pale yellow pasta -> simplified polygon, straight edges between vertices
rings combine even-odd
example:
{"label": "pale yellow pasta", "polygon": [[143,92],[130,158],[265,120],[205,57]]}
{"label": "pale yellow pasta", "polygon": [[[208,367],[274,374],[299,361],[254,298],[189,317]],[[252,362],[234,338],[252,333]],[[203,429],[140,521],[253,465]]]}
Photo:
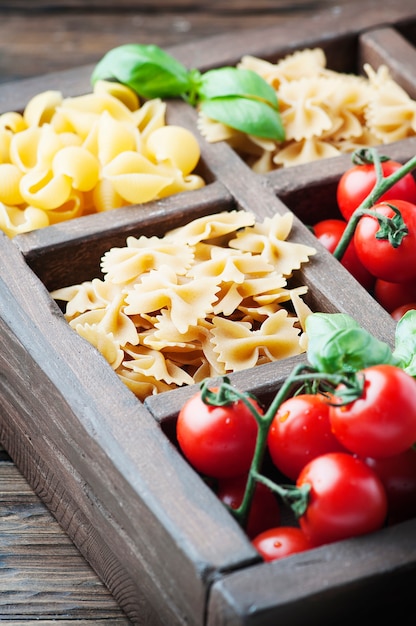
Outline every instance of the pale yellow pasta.
{"label": "pale yellow pasta", "polygon": [[174,385],[169,385],[146,374],[132,371],[120,366],[116,371],[116,372],[120,379],[134,394],[139,400],[143,401],[149,396],[168,391],[174,388]]}
{"label": "pale yellow pasta", "polygon": [[137,110],[140,106],[140,101],[138,96],[134,91],[124,84],[114,81],[99,80],[95,82],[93,89],[94,93],[98,95],[109,95],[115,98],[121,102],[131,111]]}
{"label": "pale yellow pasta", "polygon": [[130,124],[114,119],[109,113],[104,112],[96,123],[92,126],[91,131],[84,141],[83,146],[89,150],[98,159],[99,163],[103,166],[110,162],[121,153],[137,151],[142,153],[142,143],[140,134],[137,128]]}
{"label": "pale yellow pasta", "polygon": [[19,205],[24,201],[20,192],[20,181],[23,175],[20,169],[16,165],[8,163],[0,163],[0,202],[10,205]]}
{"label": "pale yellow pasta", "polygon": [[[182,192],[200,189],[205,183],[202,177],[192,172],[200,159],[200,147],[194,136],[187,129],[166,124],[166,103],[159,99],[149,100],[142,104],[136,93],[126,86],[109,81],[97,81],[91,93],[64,98],[60,91],[49,90],[35,95],[27,104],[22,114],[17,112],[7,112],[0,115],[0,165],[7,165],[0,174],[0,202],[8,207],[7,215],[21,216],[19,212],[11,212],[9,208],[22,209],[32,207],[45,213],[41,220],[35,220],[36,224],[50,225],[97,212],[103,212],[134,204],[141,204]],[[4,228],[11,237],[18,229],[5,225],[9,218],[4,217]]]}
{"label": "pale yellow pasta", "polygon": [[149,135],[157,129],[162,127],[165,125],[166,103],[156,97],[155,99],[144,102],[142,106],[132,113],[133,118],[135,125],[139,130],[143,140],[146,140]]}
{"label": "pale yellow pasta", "polygon": [[212,215],[208,215],[194,220],[184,226],[169,231],[165,237],[169,240],[179,240],[188,242],[190,245],[194,245],[201,241],[206,241],[211,239],[215,239],[234,232],[246,226],[252,226],[255,222],[255,218],[253,213],[242,211],[235,211],[225,212],[226,211]]}
{"label": "pale yellow pasta", "polygon": [[105,281],[95,278],[91,281],[86,281],[78,285],[74,285],[55,290],[52,295],[55,299],[67,302],[66,309],[66,318],[70,320],[87,311],[98,309],[104,309],[109,306],[114,299],[118,299],[121,291],[119,286],[109,281]]}
{"label": "pale yellow pasta", "polygon": [[10,146],[12,135],[11,131],[0,127],[0,164],[6,163],[10,163]]}
{"label": "pale yellow pasta", "polygon": [[330,131],[332,124],[332,119],[330,107],[326,105],[333,89],[330,80],[317,78],[312,80],[303,78],[299,80],[289,82],[282,85],[279,90],[279,99],[282,122],[284,126],[287,140],[294,140],[298,141],[316,136],[320,136],[326,131]]}
{"label": "pale yellow pasta", "polygon": [[305,139],[299,142],[292,142],[288,144],[274,155],[273,162],[277,165],[282,165],[287,167],[304,164],[321,159],[339,156],[341,153],[340,149],[326,141],[315,138]]}
{"label": "pale yellow pasta", "polygon": [[267,82],[277,89],[282,83],[300,79],[306,77],[317,76],[325,74],[326,58],[323,50],[319,48],[296,51],[282,59],[276,64],[248,55],[243,56],[238,66],[244,69],[250,69],[258,73],[264,77]]}
{"label": "pale yellow pasta", "polygon": [[213,318],[214,327],[212,331],[214,347],[214,351],[218,353],[218,360],[224,363],[226,371],[237,371],[256,366],[263,353],[269,361],[293,356],[301,352],[298,342],[300,331],[294,324],[296,319],[288,316],[287,310],[282,309],[266,319],[258,330],[252,330],[251,325],[245,322],[236,322],[220,317]]}
{"label": "pale yellow pasta", "polygon": [[126,385],[140,398],[180,386],[199,382],[205,377],[219,375],[301,353],[304,349],[304,322],[311,309],[301,299],[308,289],[303,285],[290,289],[287,278],[316,252],[313,248],[288,240],[293,222],[293,214],[278,215],[257,224],[253,214],[245,211],[232,211],[205,216],[168,232],[162,237],[128,237],[124,247],[114,247],[104,253],[101,259],[102,278],[57,290],[50,295],[66,303],[65,317],[74,329],[99,349]]}
{"label": "pale yellow pasta", "polygon": [[115,371],[122,363],[124,355],[124,351],[120,348],[119,343],[115,341],[111,333],[107,333],[97,325],[80,324],[76,324],[75,329],[78,334],[85,339],[98,350]]}
{"label": "pale yellow pasta", "polygon": [[262,224],[256,224],[237,233],[236,238],[230,241],[230,247],[244,251],[259,254],[267,262],[273,265],[276,271],[284,276],[290,276],[294,269],[299,269],[302,263],[307,262],[310,256],[316,253],[315,249],[308,245],[285,241],[292,226],[293,220],[293,214],[288,212],[284,215],[275,214],[272,218],[266,218]]}
{"label": "pale yellow pasta", "polygon": [[17,235],[48,226],[49,222],[47,214],[43,211],[37,208],[29,206],[24,208],[15,207],[6,205],[0,202],[0,228],[5,234],[11,238]]}
{"label": "pale yellow pasta", "polygon": [[53,90],[48,90],[34,96],[29,102],[24,110],[23,117],[27,127],[38,127],[50,122],[54,114],[56,109],[62,102],[63,98],[61,92]]}
{"label": "pale yellow pasta", "polygon": [[194,170],[199,160],[200,154],[200,150],[199,145],[194,135],[187,129],[174,125],[160,127],[149,134],[146,140],[146,149],[157,163],[163,163],[180,170],[185,176]]}
{"label": "pale yellow pasta", "polygon": [[63,174],[54,176],[52,172],[48,170],[44,171],[33,170],[23,175],[20,182],[20,191],[23,198],[26,203],[37,207],[46,211],[58,208],[68,201],[72,188],[72,183],[71,178]]}
{"label": "pale yellow pasta", "polygon": [[125,199],[117,192],[110,180],[106,179],[102,179],[97,182],[97,184],[93,190],[92,202],[93,206],[97,212],[102,212],[112,210],[124,206],[126,203]]}
{"label": "pale yellow pasta", "polygon": [[84,206],[85,205],[84,196],[82,193],[72,189],[68,198],[63,204],[53,209],[48,210],[49,223],[53,224],[65,221],[79,217],[85,213]]}
{"label": "pale yellow pasta", "polygon": [[158,197],[161,198],[169,196],[180,192],[197,190],[205,186],[205,181],[200,175],[192,174],[185,176],[178,170],[172,172],[173,176],[173,181],[162,188],[159,192]]}
{"label": "pale yellow pasta", "polygon": [[403,89],[392,80],[386,68],[382,68],[376,74],[368,64],[364,66],[374,87],[373,95],[366,114],[367,123],[374,135],[383,143],[388,143],[401,140],[407,137],[412,136],[416,133],[416,101],[412,100]]}
{"label": "pale yellow pasta", "polygon": [[26,129],[27,125],[24,119],[23,115],[17,112],[7,112],[0,115],[0,130],[7,130],[13,132],[11,133],[16,133]]}
{"label": "pale yellow pasta", "polygon": [[190,325],[197,324],[199,319],[205,318],[216,298],[216,293],[220,291],[215,278],[203,278],[197,281],[189,280],[181,283],[180,279],[169,266],[163,266],[157,271],[153,270],[142,277],[141,282],[136,284],[133,290],[127,294],[125,310],[127,314],[133,314],[149,313],[166,307],[170,308],[172,319],[180,332],[186,332]]}
{"label": "pale yellow pasta", "polygon": [[165,167],[161,167],[151,162],[143,155],[133,151],[121,153],[116,157],[102,169],[102,175],[111,182],[115,190],[122,198],[131,203],[144,203],[158,196],[162,189],[172,183],[174,179],[172,171]]}
{"label": "pale yellow pasta", "polygon": [[387,67],[382,65],[375,72],[368,63],[363,68],[367,76],[349,74],[327,69],[325,52],[319,48],[295,51],[274,63],[248,55],[242,58],[238,67],[255,71],[275,89],[279,105],[280,114],[285,133],[285,140],[261,144],[259,139],[210,120],[199,110],[198,126],[201,133],[209,142],[226,141],[254,171],[263,174],[275,169],[299,165],[348,153],[360,148],[390,143],[416,135],[416,102],[393,80]]}
{"label": "pale yellow pasta", "polygon": [[123,294],[119,294],[106,308],[98,308],[82,313],[69,323],[73,326],[80,324],[83,326],[92,326],[97,327],[100,331],[107,335],[111,334],[112,338],[121,346],[128,344],[135,345],[138,343],[138,337],[135,325],[131,318],[124,312],[124,298]]}
{"label": "pale yellow pasta", "polygon": [[99,180],[100,170],[98,159],[89,151],[79,146],[65,146],[56,153],[53,159],[51,168],[54,176],[58,177],[63,175],[71,179],[72,186],[75,190],[84,191],[88,191],[94,188]]}
{"label": "pale yellow pasta", "polygon": [[136,372],[153,377],[157,380],[161,380],[168,384],[173,384],[180,386],[194,383],[193,379],[185,370],[178,366],[170,360],[164,358],[163,354],[159,351],[150,349],[143,346],[136,346],[138,347],[126,349],[126,353],[131,359],[123,361],[123,366]]}
{"label": "pale yellow pasta", "polygon": [[150,270],[157,270],[165,265],[169,267],[178,275],[184,275],[191,266],[194,256],[192,249],[185,242],[181,245],[169,243],[157,237],[148,238],[144,236],[137,238],[131,236],[126,239],[126,245],[122,248],[113,248],[104,254],[101,261],[101,270],[108,280],[116,284],[121,283],[129,283]]}

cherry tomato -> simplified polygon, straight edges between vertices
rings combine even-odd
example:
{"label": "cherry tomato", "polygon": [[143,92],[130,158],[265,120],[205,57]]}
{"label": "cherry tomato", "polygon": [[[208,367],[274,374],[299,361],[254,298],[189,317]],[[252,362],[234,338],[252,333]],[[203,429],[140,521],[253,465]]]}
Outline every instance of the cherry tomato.
{"label": "cherry tomato", "polygon": [[345,450],[332,433],[329,418],[329,405],[322,395],[300,394],[283,402],[273,419],[268,434],[268,447],[272,461],[280,471],[292,480],[296,480],[302,468],[313,458],[327,452]]}
{"label": "cherry tomato", "polygon": [[306,465],[300,474],[296,483],[297,486],[310,485],[309,500],[306,512],[299,517],[300,526],[312,545],[316,546],[372,532],[381,528],[384,524],[387,513],[387,498],[384,487],[379,477],[364,461],[353,455],[341,452],[336,452],[319,456]]}
{"label": "cherry tomato", "polygon": [[348,450],[361,456],[366,457],[382,458],[399,454],[411,446],[416,440],[416,380],[399,367],[383,364],[365,368],[361,373],[364,377],[364,390],[361,396],[349,404],[330,407],[329,417],[333,433]]}
{"label": "cherry tomato", "polygon": [[391,315],[393,319],[397,321],[400,320],[407,311],[416,309],[416,302],[410,302],[410,303],[402,305],[397,308],[391,312]]}
{"label": "cherry tomato", "polygon": [[[363,202],[373,189],[376,183],[376,175],[374,165],[370,164],[353,166],[342,175],[337,186],[337,201],[340,211],[344,218],[348,221],[354,211]],[[402,178],[389,190],[381,196],[379,202],[388,201],[394,199],[405,200],[416,204],[416,182],[411,173],[408,173]],[[384,176],[388,176],[396,171],[401,167],[401,163],[391,160],[382,162],[381,166]]]}
{"label": "cherry tomato", "polygon": [[[399,210],[408,229],[408,233],[396,248],[386,239],[377,239],[376,234],[379,230],[379,224],[376,217],[369,215],[363,216],[358,222],[353,238],[357,254],[361,262],[375,277],[392,282],[406,282],[416,279],[416,205],[405,201],[395,199],[390,202]],[[378,203],[372,209],[379,213],[388,217],[394,217],[394,212],[388,204]]]}
{"label": "cherry tomato", "polygon": [[[263,531],[280,524],[280,510],[277,498],[267,486],[258,482],[256,485],[252,502],[245,530],[250,540]],[[240,505],[244,495],[247,478],[245,475],[241,476],[221,479],[218,484],[217,495],[222,502],[233,509],[237,509]]]}
{"label": "cherry tomato", "polygon": [[[258,428],[255,418],[243,402],[238,401],[226,406],[215,406],[207,404],[202,400],[200,391],[184,403],[179,413],[176,427],[178,443],[184,455],[197,471],[208,476],[218,478],[242,475],[248,472],[253,458]],[[249,400],[260,413],[262,409],[254,399]]]}
{"label": "cherry tomato", "polygon": [[382,459],[374,459],[368,458],[364,460],[379,476],[385,488],[388,502],[388,523],[392,524],[416,517],[416,449],[410,448],[400,454]]}
{"label": "cherry tomato", "polygon": [[413,280],[409,282],[395,282],[385,281],[381,279],[376,279],[374,286],[374,296],[381,306],[382,306],[390,313],[400,306],[416,300],[416,281]]}
{"label": "cherry tomato", "polygon": [[260,534],[252,540],[252,544],[261,555],[265,561],[273,561],[290,555],[296,553],[305,551],[311,549],[312,545],[300,528],[288,526],[281,526],[267,530]]}
{"label": "cherry tomato", "polygon": [[[313,227],[313,231],[315,235],[320,241],[324,247],[332,253],[334,252],[342,236],[347,225],[347,221],[336,219],[328,219],[317,223]],[[368,290],[374,285],[375,278],[362,264],[358,258],[355,248],[353,238],[349,244],[341,260],[341,264],[347,269],[362,286]]]}

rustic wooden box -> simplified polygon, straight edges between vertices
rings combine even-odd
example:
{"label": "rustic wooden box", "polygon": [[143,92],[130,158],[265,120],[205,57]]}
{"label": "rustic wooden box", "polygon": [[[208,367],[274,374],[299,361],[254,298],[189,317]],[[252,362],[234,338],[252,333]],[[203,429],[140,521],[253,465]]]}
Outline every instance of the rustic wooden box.
{"label": "rustic wooden box", "polygon": [[[390,317],[315,240],[306,225],[319,217],[334,215],[336,180],[350,163],[349,157],[339,157],[319,163],[278,171],[263,177],[254,174],[229,147],[223,144],[209,145],[202,140],[202,171],[210,182],[205,188],[139,207],[130,207],[65,223],[15,238],[0,237],[0,440],[39,495],[113,593],[134,624],[171,626],[185,624],[196,626],[302,624],[340,624],[396,615],[397,607],[411,608],[416,577],[416,519],[394,526],[374,534],[326,546],[265,565],[235,521],[177,451],[173,438],[175,418],[183,401],[197,390],[190,386],[151,397],[142,404],[122,384],[101,356],[71,329],[48,293],[52,289],[98,276],[100,255],[111,246],[124,244],[127,234],[159,234],[199,216],[236,207],[253,210],[260,218],[290,209],[295,213],[294,239],[317,246],[319,253],[302,271],[301,278],[309,287],[308,302],[314,310],[349,313],[380,338],[392,342],[395,326]],[[325,49],[332,69],[358,71],[363,60],[388,64],[398,82],[416,98],[416,12],[411,1],[402,1],[398,7],[379,2],[360,14],[324,12],[308,23],[279,24],[241,36],[220,37],[170,50],[174,55],[203,69],[234,63],[246,52],[273,60],[295,49],[318,45]],[[31,96],[47,88],[61,89],[67,96],[87,92],[92,68],[86,67],[0,87],[0,111],[22,109]],[[290,359],[235,374],[231,378],[238,386],[266,398],[276,389],[298,359]],[[181,102],[169,105],[169,119],[195,129],[195,112]],[[389,146],[389,155],[403,162],[416,153],[416,140],[411,139]]]}

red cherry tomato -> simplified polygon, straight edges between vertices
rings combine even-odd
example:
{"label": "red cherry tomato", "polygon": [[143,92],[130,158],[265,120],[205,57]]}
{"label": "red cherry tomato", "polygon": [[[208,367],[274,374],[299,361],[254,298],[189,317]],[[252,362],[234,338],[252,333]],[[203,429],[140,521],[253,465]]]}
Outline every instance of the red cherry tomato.
{"label": "red cherry tomato", "polygon": [[395,282],[385,281],[381,279],[376,279],[374,286],[374,296],[381,306],[382,306],[390,313],[397,308],[410,302],[416,301],[416,281],[413,280],[409,282]]}
{"label": "red cherry tomato", "polygon": [[[248,472],[253,458],[258,428],[255,418],[243,402],[238,401],[226,406],[215,406],[207,404],[202,400],[200,391],[184,403],[179,413],[176,427],[178,443],[184,455],[197,471],[211,477],[218,478],[242,475]],[[249,400],[260,413],[262,409],[254,399]]]}
{"label": "red cherry tomato", "polygon": [[379,476],[385,488],[388,502],[388,523],[392,524],[416,517],[416,449],[410,448],[399,455],[381,459],[374,459],[368,458],[364,460]]}
{"label": "red cherry tomato", "polygon": [[345,450],[332,433],[329,418],[329,406],[322,395],[300,394],[283,402],[273,419],[268,434],[268,447],[272,461],[278,469],[290,479],[296,480],[302,468],[313,458],[327,452]]}
{"label": "red cherry tomato", "polygon": [[406,450],[416,441],[416,380],[399,367],[384,364],[365,368],[361,373],[364,377],[364,390],[362,395],[351,403],[339,406],[331,405],[329,415],[332,432],[348,450],[363,457],[382,458],[399,454]]}
{"label": "red cherry tomato", "polygon": [[263,532],[253,539],[252,544],[261,555],[265,561],[273,561],[290,555],[296,553],[306,551],[313,547],[301,529],[296,527],[284,526],[272,528]]}
{"label": "red cherry tomato", "polygon": [[[317,223],[313,227],[313,231],[315,235],[320,241],[324,247],[332,253],[334,252],[343,234],[348,223],[343,220],[335,219],[328,219]],[[347,269],[362,286],[368,290],[374,285],[375,278],[362,264],[358,258],[355,248],[353,238],[349,244],[341,260],[341,264]]]}
{"label": "red cherry tomato", "polygon": [[410,302],[410,303],[402,305],[391,312],[391,315],[393,319],[397,321],[400,320],[407,311],[416,309],[416,302]]}
{"label": "red cherry tomato", "polygon": [[[357,254],[361,262],[375,277],[392,282],[406,282],[416,279],[416,205],[402,200],[392,200],[391,204],[399,210],[408,229],[408,233],[396,248],[386,239],[377,239],[376,234],[379,230],[379,224],[376,217],[369,215],[363,216],[358,222],[353,238]],[[371,208],[377,212],[388,217],[394,217],[394,212],[388,204],[380,203]]]}
{"label": "red cherry tomato", "polygon": [[[348,221],[354,211],[363,202],[373,189],[376,183],[376,175],[374,165],[370,164],[353,166],[342,175],[337,187],[337,201],[340,211],[344,218]],[[389,190],[379,199],[379,202],[388,201],[394,199],[405,200],[416,204],[416,182],[411,173],[408,173],[402,178]],[[391,160],[382,162],[381,166],[384,176],[388,176],[396,171],[401,167],[401,163]]]}
{"label": "red cherry tomato", "polygon": [[[250,539],[264,531],[280,524],[280,510],[277,498],[267,486],[258,482],[256,485],[252,502],[245,530]],[[221,479],[218,484],[217,495],[224,504],[233,509],[237,509],[240,505],[244,495],[247,478],[246,476],[239,476],[237,477]]]}
{"label": "red cherry tomato", "polygon": [[308,506],[305,512],[299,519],[300,526],[311,543],[316,546],[372,532],[383,527],[387,513],[387,498],[383,484],[375,472],[362,460],[348,453],[337,452],[323,455],[314,459],[303,468],[296,483],[299,488],[306,484],[310,486]]}

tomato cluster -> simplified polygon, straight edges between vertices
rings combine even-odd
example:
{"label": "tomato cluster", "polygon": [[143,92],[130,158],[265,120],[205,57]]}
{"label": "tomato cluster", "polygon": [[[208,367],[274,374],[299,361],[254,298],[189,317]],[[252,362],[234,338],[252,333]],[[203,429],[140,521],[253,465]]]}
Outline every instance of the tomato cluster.
{"label": "tomato cluster", "polygon": [[[266,439],[267,462],[271,463],[280,479],[278,484],[272,479],[256,476],[253,496],[244,527],[253,544],[265,560],[272,560],[328,543],[378,530],[385,525],[405,520],[416,515],[416,450],[413,446],[416,441],[416,380],[401,368],[391,364],[379,364],[362,369],[357,374],[361,387],[361,393],[351,401],[344,399],[345,385],[340,383],[327,393],[298,393],[285,399],[267,422]],[[207,403],[199,391],[183,405],[177,420],[177,438],[182,453],[198,472],[215,479],[218,498],[233,511],[239,510],[245,495],[262,420],[269,414],[250,396],[217,406]],[[303,502],[303,508],[292,507],[296,521],[289,525],[281,523],[281,498],[284,505]]]}
{"label": "tomato cluster", "polygon": [[[380,223],[378,218],[375,214],[362,216],[356,225],[354,234],[346,250],[342,256],[341,262],[350,272],[397,321],[407,310],[416,308],[416,180],[410,172],[403,176],[374,202],[370,209],[380,216],[392,218],[395,214],[395,208],[399,211],[407,230],[405,234],[398,245],[393,245],[388,237],[379,237]],[[354,165],[343,174],[337,185],[337,202],[341,218],[322,220],[313,226],[314,233],[324,246],[333,253],[355,211],[374,190],[377,180],[375,164],[370,163]],[[403,164],[388,158],[380,163],[383,177],[387,177],[397,172]]]}

